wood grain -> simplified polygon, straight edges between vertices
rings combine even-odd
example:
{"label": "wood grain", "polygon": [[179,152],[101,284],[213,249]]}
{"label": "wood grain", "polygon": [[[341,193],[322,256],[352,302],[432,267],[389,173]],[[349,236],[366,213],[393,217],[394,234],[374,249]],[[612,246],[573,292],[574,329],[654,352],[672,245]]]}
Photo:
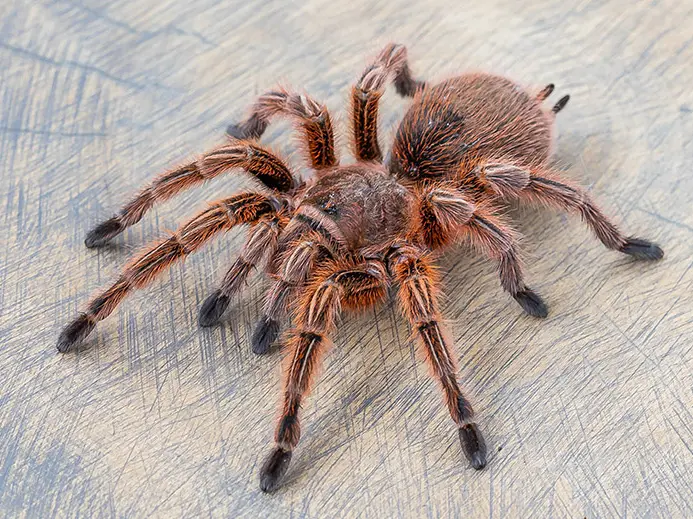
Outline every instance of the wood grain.
{"label": "wood grain", "polygon": [[[4,0],[0,9],[0,514],[9,517],[628,517],[693,517],[693,137],[693,7],[690,2],[525,0],[386,2],[309,0],[292,4],[274,1]],[[279,354],[261,358],[251,354],[248,341],[268,283],[257,275],[234,302],[221,327],[203,331],[197,325],[197,308],[222,277],[242,244],[243,232],[232,232],[164,275],[160,282],[128,299],[77,353],[59,356],[53,347],[59,330],[97,289],[113,279],[132,251],[169,230],[213,198],[236,191],[248,182],[229,176],[156,208],[108,249],[94,252],[83,247],[84,234],[156,173],[221,141],[225,125],[238,119],[257,94],[281,81],[307,90],[340,117],[342,156],[346,156],[345,111],[348,90],[368,57],[390,40],[407,43],[415,75],[429,80],[471,68],[495,71],[540,88],[551,81],[572,100],[558,118],[557,158],[628,231],[659,241],[667,253],[662,263],[642,265],[604,249],[576,219],[531,211],[518,211],[531,284],[544,295],[552,311],[546,321],[529,318],[501,290],[491,264],[465,251],[450,252],[443,261],[447,314],[460,365],[460,378],[474,402],[493,455],[485,472],[468,469],[438,390],[415,352],[410,330],[391,302],[367,315],[345,318],[314,393],[305,406],[303,439],[281,491],[269,497],[258,490],[258,468],[270,446],[279,396]],[[287,124],[273,126],[263,141],[299,162]],[[388,91],[382,112],[383,144],[407,104]]]}

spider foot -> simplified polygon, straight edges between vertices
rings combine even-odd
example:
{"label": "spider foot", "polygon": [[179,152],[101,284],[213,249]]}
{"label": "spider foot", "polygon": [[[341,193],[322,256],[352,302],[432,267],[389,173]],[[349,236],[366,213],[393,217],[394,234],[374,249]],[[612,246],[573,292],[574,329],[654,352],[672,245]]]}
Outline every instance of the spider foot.
{"label": "spider foot", "polygon": [[106,244],[112,238],[120,233],[123,229],[122,224],[118,218],[114,216],[98,225],[89,232],[85,238],[85,246],[89,248],[97,248]]}
{"label": "spider foot", "polygon": [[292,451],[286,451],[277,446],[266,460],[262,467],[260,475],[260,487],[262,491],[268,493],[273,492],[280,487],[280,482],[287,470],[292,456]]}
{"label": "spider foot", "polygon": [[228,136],[237,139],[245,140],[246,139],[259,139],[265,131],[268,125],[268,120],[263,118],[257,114],[253,114],[249,119],[241,123],[231,124],[227,127],[226,132]]}
{"label": "spider foot", "polygon": [[248,138],[248,133],[245,129],[245,126],[241,123],[237,124],[231,124],[227,127],[226,132],[228,136],[238,139],[244,139]]}
{"label": "spider foot", "polygon": [[257,324],[252,337],[252,351],[256,354],[260,355],[268,353],[272,344],[274,343],[279,333],[280,326],[279,322],[265,315],[264,315]]}
{"label": "spider foot", "polygon": [[517,301],[527,314],[536,317],[545,318],[548,314],[548,307],[541,297],[529,288],[526,288],[514,295],[515,300]]}
{"label": "spider foot", "polygon": [[569,95],[565,95],[556,103],[552,109],[552,112],[555,114],[559,113],[566,105],[571,97]]}
{"label": "spider foot", "polygon": [[468,423],[459,429],[459,436],[463,451],[469,461],[474,469],[480,470],[485,467],[487,462],[486,457],[487,451],[485,442],[483,437],[475,423]]}
{"label": "spider foot", "polygon": [[209,327],[217,324],[229,304],[230,300],[228,296],[223,294],[220,290],[216,290],[205,300],[200,308],[198,319],[199,325],[203,327]]}
{"label": "spider foot", "polygon": [[625,245],[621,247],[620,252],[627,254],[639,260],[645,260],[649,261],[662,259],[664,255],[663,250],[655,243],[645,240],[633,237],[627,239]]}
{"label": "spider foot", "polygon": [[76,319],[64,328],[60,335],[56,346],[59,352],[64,353],[68,351],[72,347],[80,343],[95,327],[95,322],[85,314],[80,314]]}

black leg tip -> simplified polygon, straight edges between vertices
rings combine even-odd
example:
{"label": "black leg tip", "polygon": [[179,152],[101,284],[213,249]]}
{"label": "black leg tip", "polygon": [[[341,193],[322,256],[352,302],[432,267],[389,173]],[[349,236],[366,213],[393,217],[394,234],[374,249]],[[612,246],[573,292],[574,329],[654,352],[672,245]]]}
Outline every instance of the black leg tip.
{"label": "black leg tip", "polygon": [[95,327],[95,323],[85,314],[81,314],[80,316],[64,328],[59,337],[56,347],[60,353],[64,353],[74,346],[80,343]]}
{"label": "black leg tip", "polygon": [[61,353],[65,353],[75,344],[68,339],[64,337],[63,338],[64,333],[61,333],[56,346],[57,350]]}
{"label": "black leg tip", "polygon": [[626,240],[626,244],[620,249],[621,252],[629,255],[637,259],[649,261],[659,260],[663,258],[664,254],[663,250],[656,244],[645,240],[633,237]]}
{"label": "black leg tip", "polygon": [[486,445],[483,437],[475,423],[469,423],[459,429],[459,436],[463,451],[465,455],[474,469],[479,470],[483,469],[487,463],[486,455],[487,451]]}
{"label": "black leg tip", "polygon": [[261,470],[260,479],[260,487],[263,492],[269,493],[273,492],[279,488],[281,480],[288,469],[289,464],[292,456],[292,451],[286,451],[277,446],[272,452],[265,462]]}
{"label": "black leg tip", "polygon": [[556,114],[562,110],[567,104],[570,99],[570,95],[566,95],[560,99],[559,100],[554,106],[552,109],[552,113]]}
{"label": "black leg tip", "polygon": [[230,137],[243,140],[250,139],[259,139],[265,131],[269,123],[266,119],[255,113],[242,123],[229,125],[226,130],[227,135]]}
{"label": "black leg tip", "polygon": [[230,124],[226,129],[227,135],[234,138],[242,140],[248,138],[247,132],[246,132],[243,124]]}
{"label": "black leg tip", "polygon": [[268,353],[272,344],[274,343],[279,333],[280,326],[279,322],[264,315],[257,324],[252,337],[252,351],[256,354],[260,355]]}
{"label": "black leg tip", "polygon": [[215,290],[203,303],[199,311],[198,321],[200,326],[205,327],[209,327],[218,323],[221,317],[228,306],[230,301],[229,297],[221,293],[221,290]]}
{"label": "black leg tip", "polygon": [[487,461],[485,457],[485,454],[481,454],[480,452],[475,452],[472,456],[470,460],[472,467],[476,470],[481,470],[486,467]]}
{"label": "black leg tip", "polygon": [[515,300],[518,302],[525,312],[532,316],[543,318],[547,317],[548,313],[548,308],[546,304],[539,295],[532,291],[531,289],[526,288],[514,295]]}
{"label": "black leg tip", "polygon": [[85,239],[85,246],[89,248],[96,248],[105,245],[111,239],[123,230],[123,226],[117,217],[112,217],[98,225],[90,231],[88,233]]}

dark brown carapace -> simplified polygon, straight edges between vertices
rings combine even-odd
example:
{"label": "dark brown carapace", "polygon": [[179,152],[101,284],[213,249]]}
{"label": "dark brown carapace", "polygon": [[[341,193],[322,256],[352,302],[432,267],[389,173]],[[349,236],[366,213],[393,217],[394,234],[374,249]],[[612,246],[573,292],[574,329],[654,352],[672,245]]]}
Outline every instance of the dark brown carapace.
{"label": "dark brown carapace", "polygon": [[[498,214],[509,200],[546,205],[579,215],[606,247],[645,260],[661,259],[663,250],[648,241],[624,236],[593,202],[584,189],[567,181],[549,165],[555,115],[568,103],[567,95],[547,111],[541,104],[554,91],[552,84],[533,94],[507,79],[482,73],[461,75],[432,86],[412,79],[404,46],[390,44],[369,64],[351,92],[352,143],[357,163],[340,167],[335,151],[331,118],[325,107],[307,96],[280,89],[260,96],[245,122],[229,127],[230,142],[160,176],[125,205],[119,214],[97,226],[86,236],[87,247],[101,246],[139,220],[156,203],[227,171],[241,169],[256,179],[260,189],[219,200],[181,226],[179,230],[133,259],[111,287],[90,301],[85,311],[63,330],[57,346],[62,353],[85,338],[99,321],[107,317],[131,290],[146,286],[163,270],[199,248],[212,237],[239,224],[249,224],[248,241],[216,291],[202,304],[199,320],[203,327],[216,323],[253,268],[264,261],[273,282],[266,299],[264,312],[251,339],[254,353],[268,353],[287,311],[293,312],[295,326],[285,337],[286,363],[282,411],[275,433],[276,446],[262,468],[260,482],[263,491],[276,490],[300,438],[299,411],[338,318],[343,309],[364,309],[385,299],[389,284],[396,283],[402,310],[418,335],[427,361],[442,388],[446,405],[458,429],[463,451],[476,470],[486,465],[486,447],[474,419],[473,409],[457,383],[455,355],[445,332],[439,308],[440,283],[436,273],[435,256],[443,247],[465,241],[497,262],[501,285],[530,316],[545,317],[548,311],[542,299],[525,284],[514,229]],[[288,116],[295,121],[315,176],[306,182],[297,180],[284,161],[255,142],[275,116]],[[389,158],[384,164],[378,137],[378,105],[388,80],[393,80],[399,94],[414,98],[397,131]]]}

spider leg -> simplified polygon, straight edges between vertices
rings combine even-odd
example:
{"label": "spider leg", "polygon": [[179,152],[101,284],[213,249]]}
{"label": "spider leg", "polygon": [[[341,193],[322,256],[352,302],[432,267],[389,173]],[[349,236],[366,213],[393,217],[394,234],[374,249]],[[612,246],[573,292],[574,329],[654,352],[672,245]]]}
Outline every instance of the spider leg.
{"label": "spider leg", "polygon": [[246,242],[239,256],[228,271],[218,289],[208,296],[200,308],[198,319],[200,326],[207,327],[212,326],[217,323],[228,306],[232,296],[241,288],[252,270],[267,256],[272,254],[276,249],[279,236],[282,229],[286,223],[286,218],[275,213],[262,218],[251,228]]}
{"label": "spider leg", "polygon": [[351,100],[351,116],[353,136],[356,157],[361,160],[372,161],[382,161],[382,154],[378,141],[378,105],[389,77],[394,75],[394,81],[397,92],[402,96],[412,97],[419,90],[424,88],[424,83],[413,79],[407,61],[407,52],[405,46],[391,43],[384,48],[371,64],[367,66],[357,83],[352,89]]}
{"label": "spider leg", "polygon": [[92,248],[102,246],[129,227],[140,221],[144,214],[157,203],[166,200],[191,187],[204,182],[234,168],[240,168],[257,180],[265,187],[277,193],[290,193],[296,186],[296,182],[286,165],[272,153],[257,145],[248,142],[236,141],[216,148],[204,154],[198,159],[180,166],[159,176],[126,204],[118,214],[96,226],[86,235],[85,246]]}
{"label": "spider leg", "polygon": [[386,292],[387,276],[382,263],[370,262],[357,265],[333,262],[320,269],[300,303],[296,319],[297,327],[289,336],[286,346],[287,352],[282,413],[275,432],[276,446],[261,469],[260,486],[264,492],[272,492],[278,488],[282,477],[286,471],[293,452],[299,441],[300,435],[299,412],[302,400],[307,396],[310,385],[327,343],[327,334],[333,330],[342,305],[346,307],[366,307],[383,298]]}
{"label": "spider leg", "polygon": [[561,209],[567,212],[578,214],[607,248],[621,252],[640,260],[657,260],[662,258],[664,253],[658,245],[649,241],[634,237],[626,237],[592,200],[588,193],[581,187],[548,170],[528,171],[509,165],[491,165],[496,169],[511,172],[509,176],[513,178],[513,182],[498,183],[496,178],[484,173],[485,166],[481,168],[480,177],[490,188],[503,198],[518,197],[528,202]]}
{"label": "spider leg", "polygon": [[167,239],[149,248],[134,258],[125,268],[115,283],[90,301],[85,312],[80,314],[75,320],[64,328],[58,339],[57,348],[60,352],[64,352],[82,341],[94,328],[97,322],[106,318],[129,293],[135,289],[142,288],[152,281],[170,265],[192,253],[219,232],[226,231],[239,224],[250,224],[256,222],[263,216],[276,213],[281,207],[281,203],[276,199],[257,193],[244,193],[212,203],[209,208],[201,212],[184,224]]}
{"label": "spider leg", "polygon": [[435,271],[426,253],[414,247],[406,246],[399,249],[389,260],[389,270],[399,285],[399,297],[403,311],[418,334],[425,351],[427,360],[435,376],[441,385],[450,415],[457,425],[460,441],[465,455],[476,470],[482,469],[486,464],[486,444],[474,420],[474,414],[471,404],[463,394],[456,379],[457,367],[441,324],[441,316],[438,306],[437,297],[439,285]]}
{"label": "spider leg", "polygon": [[431,249],[440,248],[453,239],[466,238],[477,251],[498,261],[498,271],[502,287],[513,297],[528,314],[537,317],[546,317],[549,309],[539,295],[525,285],[522,266],[516,241],[516,234],[506,222],[494,212],[492,207],[471,204],[460,190],[449,187],[439,187],[425,189],[419,199],[419,215],[418,232]]}
{"label": "spider leg", "polygon": [[325,105],[318,103],[309,96],[295,93],[282,89],[261,94],[252,107],[250,116],[242,123],[230,125],[227,129],[227,134],[233,137],[241,139],[259,139],[265,131],[273,117],[282,115],[287,116],[295,120],[302,131],[306,148],[306,155],[315,170],[319,170],[337,165],[338,161],[335,152],[334,133],[330,115]]}
{"label": "spider leg", "polygon": [[425,83],[414,79],[409,68],[407,58],[407,50],[405,46],[400,44],[388,43],[381,51],[372,64],[367,67],[362,75],[359,84],[367,88],[375,87],[377,89],[384,88],[384,83],[390,73],[394,76],[393,80],[397,93],[403,97],[413,97],[415,93],[425,87]]}
{"label": "spider leg", "polygon": [[268,292],[266,297],[263,315],[256,325],[251,342],[253,352],[257,354],[267,353],[279,334],[280,328],[280,320],[284,315],[289,307],[291,298],[306,282],[317,257],[324,248],[320,243],[314,240],[307,239],[286,248],[292,251],[281,264],[279,275]]}
{"label": "spider leg", "polygon": [[269,270],[276,273],[275,282],[266,295],[264,313],[256,325],[251,342],[253,352],[257,354],[267,353],[278,335],[280,328],[280,319],[291,305],[292,296],[304,287],[313,270],[328,259],[332,259],[340,252],[344,252],[342,243],[338,241],[318,223],[311,219],[306,220],[305,215],[295,215],[284,230],[277,251],[269,265]]}

